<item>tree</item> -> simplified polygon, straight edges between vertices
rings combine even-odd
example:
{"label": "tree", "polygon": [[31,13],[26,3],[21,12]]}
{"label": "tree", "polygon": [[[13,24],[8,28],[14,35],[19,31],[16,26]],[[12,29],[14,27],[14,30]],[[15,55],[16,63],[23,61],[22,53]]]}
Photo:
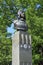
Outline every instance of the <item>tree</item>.
{"label": "tree", "polygon": [[[18,9],[22,8],[25,11],[25,14],[26,14],[26,21],[28,25],[28,32],[29,32],[29,34],[31,34],[32,37],[32,54],[33,54],[33,60],[32,61],[33,61],[33,65],[37,65],[40,61],[43,61],[43,58],[42,55],[43,55],[43,0],[40,1],[40,0],[0,0],[0,63],[1,65],[6,65],[6,63],[9,63],[9,61],[11,61],[11,37],[9,38],[6,37],[10,35],[11,36],[11,34],[10,33],[7,33],[7,30],[6,30],[7,26],[10,26],[11,25],[13,19],[15,19],[17,15],[17,11],[18,11]],[[3,58],[2,58],[3,57]],[[8,65],[8,64],[7,65]]]}

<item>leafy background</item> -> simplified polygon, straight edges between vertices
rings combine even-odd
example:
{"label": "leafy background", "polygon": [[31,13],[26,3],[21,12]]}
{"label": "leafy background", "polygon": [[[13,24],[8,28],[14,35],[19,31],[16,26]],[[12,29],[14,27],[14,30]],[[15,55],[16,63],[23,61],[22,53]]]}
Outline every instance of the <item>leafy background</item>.
{"label": "leafy background", "polygon": [[8,32],[7,31],[7,27],[10,27],[13,21],[13,20],[17,19],[17,12],[19,9],[23,9],[25,11],[26,17],[26,22],[28,25],[28,31],[30,35],[31,33],[32,39],[32,61],[33,65],[40,65],[38,64],[43,65],[42,63],[43,61],[43,0],[0,0],[0,65],[10,65],[10,64],[12,60],[12,33]]}

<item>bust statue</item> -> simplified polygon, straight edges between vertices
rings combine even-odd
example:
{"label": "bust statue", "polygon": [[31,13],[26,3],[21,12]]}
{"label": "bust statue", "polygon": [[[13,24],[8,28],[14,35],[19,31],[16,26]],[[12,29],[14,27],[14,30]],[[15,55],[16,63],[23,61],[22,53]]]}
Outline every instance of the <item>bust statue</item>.
{"label": "bust statue", "polygon": [[26,22],[25,23],[26,18],[23,10],[19,10],[18,13],[18,19],[14,21],[14,26],[17,31],[27,31],[28,29]]}

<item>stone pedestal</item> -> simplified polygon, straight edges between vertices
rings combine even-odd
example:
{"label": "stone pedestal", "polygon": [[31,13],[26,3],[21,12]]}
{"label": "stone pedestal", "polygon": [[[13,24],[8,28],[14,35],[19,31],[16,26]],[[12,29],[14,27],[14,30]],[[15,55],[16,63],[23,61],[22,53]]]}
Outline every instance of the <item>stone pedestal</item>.
{"label": "stone pedestal", "polygon": [[17,31],[12,38],[12,65],[32,65],[32,52],[31,41],[31,37],[32,36],[28,35],[28,32],[22,31]]}

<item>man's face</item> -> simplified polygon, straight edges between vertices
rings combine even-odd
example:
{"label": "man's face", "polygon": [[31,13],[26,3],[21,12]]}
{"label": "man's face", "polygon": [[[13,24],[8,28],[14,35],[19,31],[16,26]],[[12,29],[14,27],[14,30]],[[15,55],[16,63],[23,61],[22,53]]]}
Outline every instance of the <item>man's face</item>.
{"label": "man's face", "polygon": [[21,15],[21,17],[25,18],[24,17],[24,12],[22,12]]}

